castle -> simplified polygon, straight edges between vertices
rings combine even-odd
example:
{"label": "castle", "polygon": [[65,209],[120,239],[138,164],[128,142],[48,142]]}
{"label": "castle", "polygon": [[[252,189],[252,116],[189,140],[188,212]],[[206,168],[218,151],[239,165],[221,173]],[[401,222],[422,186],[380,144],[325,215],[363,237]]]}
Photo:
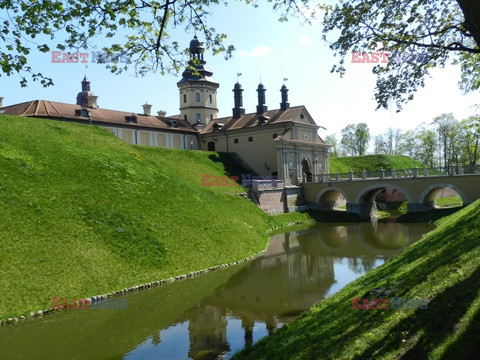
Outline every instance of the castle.
{"label": "castle", "polygon": [[254,174],[262,176],[276,176],[287,185],[296,185],[315,175],[328,172],[328,146],[317,134],[319,127],[304,106],[290,106],[288,99],[288,89],[284,84],[281,89],[281,101],[279,109],[269,111],[265,103],[265,88],[263,84],[258,84],[258,104],[255,112],[247,113],[243,107],[242,86],[237,82],[234,86],[234,106],[230,117],[218,118],[217,95],[218,84],[213,78],[213,73],[206,65],[202,44],[196,36],[190,43],[190,59],[188,65],[177,84],[179,91],[180,115],[168,116],[163,112],[158,112],[156,116],[151,114],[151,104],[143,104],[143,113],[132,113],[100,108],[97,104],[97,96],[91,92],[89,79],[85,76],[82,82],[82,91],[77,94],[76,105],[45,100],[36,100],[3,107],[0,97],[0,113],[20,116],[44,118],[96,125],[106,128],[125,142],[138,145],[235,153],[237,159],[251,169]]}

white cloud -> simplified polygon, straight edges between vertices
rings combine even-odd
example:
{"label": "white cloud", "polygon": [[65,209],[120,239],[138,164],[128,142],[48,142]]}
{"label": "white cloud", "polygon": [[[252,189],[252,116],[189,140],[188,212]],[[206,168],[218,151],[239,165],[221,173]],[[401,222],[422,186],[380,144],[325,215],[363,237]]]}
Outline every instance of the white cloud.
{"label": "white cloud", "polygon": [[239,54],[244,57],[260,57],[268,55],[273,51],[270,47],[263,45],[262,45],[255,48],[250,51],[242,50],[240,50]]}
{"label": "white cloud", "polygon": [[299,38],[299,43],[302,45],[307,45],[311,44],[312,40],[311,37],[307,36],[303,36]]}

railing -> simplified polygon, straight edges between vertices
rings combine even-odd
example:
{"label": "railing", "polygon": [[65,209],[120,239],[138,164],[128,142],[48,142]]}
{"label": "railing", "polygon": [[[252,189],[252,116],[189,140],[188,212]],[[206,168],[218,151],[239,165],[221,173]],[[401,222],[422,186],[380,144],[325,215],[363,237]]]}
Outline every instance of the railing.
{"label": "railing", "polygon": [[343,181],[366,180],[373,180],[409,178],[444,176],[446,175],[451,176],[459,175],[480,174],[480,165],[470,166],[460,166],[455,166],[431,168],[425,168],[421,169],[417,167],[399,170],[393,169],[386,170],[382,168],[377,171],[369,171],[355,172],[351,171],[347,173],[325,174],[321,173],[315,176],[303,174],[303,182],[328,182]]}

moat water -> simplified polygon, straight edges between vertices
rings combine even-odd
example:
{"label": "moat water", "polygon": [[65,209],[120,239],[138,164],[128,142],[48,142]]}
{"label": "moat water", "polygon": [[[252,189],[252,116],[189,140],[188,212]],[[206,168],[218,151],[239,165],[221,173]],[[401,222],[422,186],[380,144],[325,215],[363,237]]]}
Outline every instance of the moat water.
{"label": "moat water", "polygon": [[0,359],[205,359],[228,358],[241,349],[254,343],[269,333],[291,321],[318,301],[333,294],[355,279],[391,259],[434,227],[427,224],[399,224],[391,222],[386,223],[336,224],[318,224],[309,229],[272,236],[266,253],[255,260],[219,271],[122,297],[128,300],[128,309],[85,309],[61,311],[39,319],[24,321],[14,326],[0,327]]}

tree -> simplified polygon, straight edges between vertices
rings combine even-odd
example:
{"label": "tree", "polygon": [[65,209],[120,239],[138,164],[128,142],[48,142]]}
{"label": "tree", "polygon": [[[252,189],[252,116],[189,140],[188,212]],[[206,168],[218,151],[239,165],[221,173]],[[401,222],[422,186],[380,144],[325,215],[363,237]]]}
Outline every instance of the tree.
{"label": "tree", "polygon": [[365,155],[370,139],[370,134],[368,126],[366,123],[360,123],[358,124],[350,124],[341,130],[342,139],[341,140],[341,144],[346,154],[349,154],[353,156],[358,155]]}
{"label": "tree", "polygon": [[[438,143],[439,157],[440,159],[440,153],[443,158],[443,164],[447,169],[451,164],[453,159],[456,155],[456,143],[455,138],[457,133],[456,130],[456,124],[457,122],[452,113],[446,113],[448,114],[443,114],[434,118],[433,123],[436,126],[439,140]],[[441,162],[439,166],[442,166]]]}
{"label": "tree", "polygon": [[428,167],[434,167],[435,161],[436,139],[436,135],[434,131],[424,128],[420,128],[422,129],[417,130],[415,147],[417,148],[415,159],[421,162]]}
{"label": "tree", "polygon": [[356,125],[355,134],[355,142],[357,147],[357,151],[358,155],[365,155],[367,150],[370,139],[370,134],[368,126],[366,123],[360,123]]}
{"label": "tree", "polygon": [[386,154],[387,152],[385,139],[384,139],[383,135],[379,135],[375,137],[374,142],[374,153],[377,154]]}
{"label": "tree", "polygon": [[395,52],[394,61],[374,66],[373,73],[377,76],[375,96],[379,108],[387,108],[395,101],[399,112],[405,102],[412,99],[415,91],[424,85],[424,79],[431,68],[443,66],[450,61],[461,65],[461,88],[466,92],[480,88],[480,16],[480,3],[476,0],[439,1],[435,0],[379,0],[375,1],[351,0],[340,2],[327,9],[324,19],[324,38],[328,40],[327,35],[333,35],[335,39],[330,46],[341,59],[338,64],[333,67],[332,72],[337,72],[342,76],[345,72],[344,62],[350,51],[358,51],[365,52],[374,50],[380,43],[384,51]]}
{"label": "tree", "polygon": [[340,141],[343,151],[344,155],[349,155],[353,156],[356,155],[355,136],[355,128],[356,128],[354,124],[348,124],[346,127],[341,130],[341,143]]}
{"label": "tree", "polygon": [[[119,73],[133,65],[137,74],[143,75],[150,71],[177,72],[184,64],[186,49],[182,49],[177,41],[171,37],[171,31],[179,26],[187,32],[201,32],[207,48],[215,54],[222,53],[229,59],[234,49],[233,45],[224,45],[225,35],[207,24],[207,19],[215,6],[228,3],[218,0],[155,0],[151,1],[137,0],[95,0],[83,2],[78,0],[8,1],[0,0],[0,9],[2,9],[2,21],[0,27],[0,72],[7,75],[20,74],[22,86],[26,86],[28,81],[25,75],[31,76],[34,81],[39,80],[43,86],[53,85],[52,79],[40,73],[36,73],[28,64],[27,57],[31,52],[36,50],[45,53],[55,49],[72,53],[92,48],[94,38],[101,38],[105,45],[102,50],[113,63],[107,66],[113,73]],[[306,20],[315,15],[308,6],[308,0],[269,0],[275,10],[279,10],[280,21],[286,21],[290,16],[300,15]],[[246,4],[258,6],[259,0],[243,0]],[[55,44],[57,38],[65,40]],[[123,64],[119,58],[126,60]]]}
{"label": "tree", "polygon": [[397,149],[399,140],[401,134],[401,130],[397,129],[389,128],[386,133],[385,135],[386,153],[391,155],[395,155],[397,153]]}
{"label": "tree", "polygon": [[460,155],[460,160],[462,164],[467,166],[471,169],[476,165],[480,156],[480,116],[472,116],[460,122],[459,127],[459,144],[461,156]]}
{"label": "tree", "polygon": [[417,159],[417,140],[415,131],[411,130],[408,130],[400,136],[398,145],[399,153],[415,159]]}
{"label": "tree", "polygon": [[332,145],[331,146],[328,151],[329,151],[329,156],[331,157],[335,157],[339,156],[338,147],[338,142],[336,138],[335,134],[330,134],[332,135],[328,135],[325,137],[325,141],[328,145]]}

